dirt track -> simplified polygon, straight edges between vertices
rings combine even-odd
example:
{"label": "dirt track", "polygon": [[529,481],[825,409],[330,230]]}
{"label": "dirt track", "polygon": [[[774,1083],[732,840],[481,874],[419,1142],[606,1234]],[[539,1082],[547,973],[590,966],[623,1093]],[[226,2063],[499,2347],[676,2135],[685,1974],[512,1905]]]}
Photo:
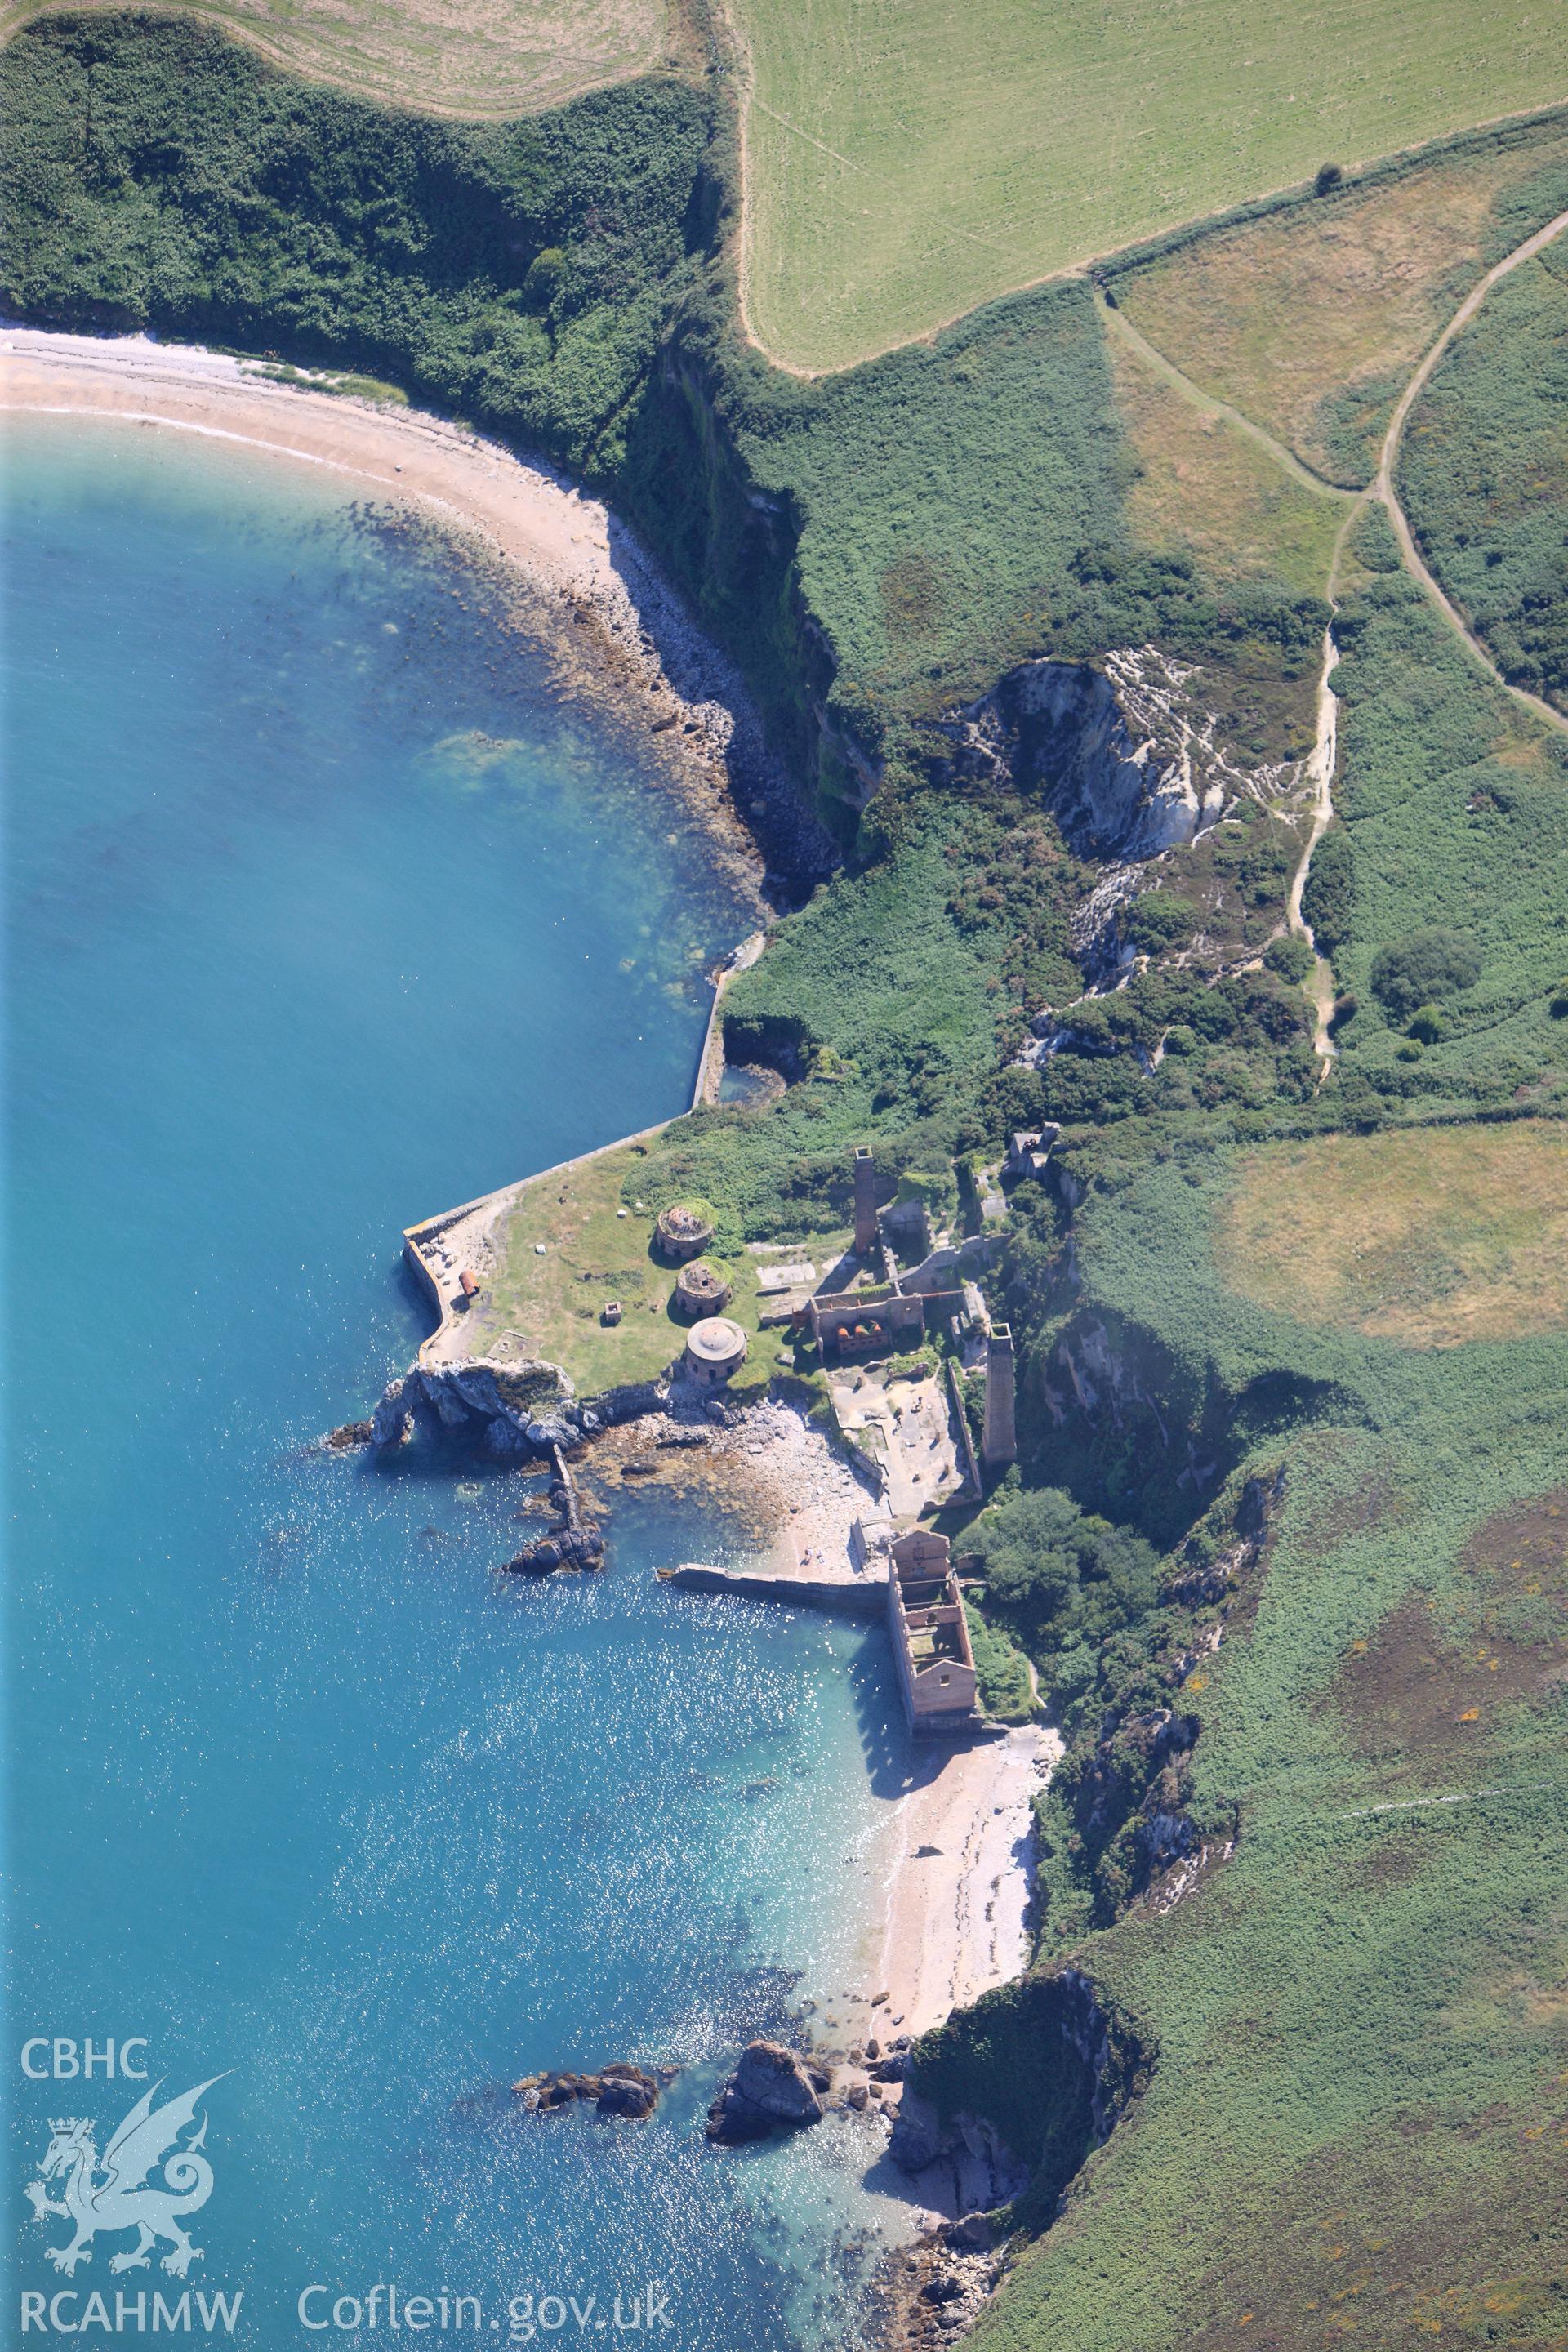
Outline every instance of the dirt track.
{"label": "dirt track", "polygon": [[1397,402],[1381,451],[1377,475],[1365,498],[1376,497],[1386,508],[1407,566],[1480,664],[1499,685],[1560,732],[1568,733],[1568,719],[1550,703],[1522,688],[1510,685],[1426,565],[1394,489],[1394,474],[1401,440],[1413,406],[1452,342],[1475,316],[1495,285],[1518,267],[1537,256],[1568,226],[1568,212],[1562,213],[1483,275],[1421,362]]}

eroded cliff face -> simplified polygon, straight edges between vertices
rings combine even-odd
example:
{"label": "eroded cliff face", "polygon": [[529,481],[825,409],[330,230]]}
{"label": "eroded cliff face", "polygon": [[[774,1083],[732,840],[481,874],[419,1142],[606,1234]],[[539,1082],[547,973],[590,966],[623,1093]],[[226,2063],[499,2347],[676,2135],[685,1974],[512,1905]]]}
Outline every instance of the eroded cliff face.
{"label": "eroded cliff face", "polygon": [[1135,863],[1187,844],[1215,823],[1238,793],[1277,791],[1282,771],[1247,771],[1230,759],[1217,741],[1217,719],[1204,710],[1192,691],[1195,673],[1152,646],[1109,653],[1102,667],[1044,659],[1010,671],[986,696],[955,712],[944,724],[960,772],[1001,776],[1046,801],[1076,856],[1103,861]]}
{"label": "eroded cliff face", "polygon": [[1047,2225],[1087,2156],[1108,2138],[1131,2099],[1142,2090],[1157,2060],[1157,2048],[1149,2032],[1118,2011],[1089,1976],[1069,1966],[1026,1974],[983,1996],[916,2043],[910,2077],[889,2149],[893,2159],[917,2179],[931,2165],[952,2165],[960,2210],[984,2210],[984,2199],[1011,2205],[1010,2224],[1034,2231]]}

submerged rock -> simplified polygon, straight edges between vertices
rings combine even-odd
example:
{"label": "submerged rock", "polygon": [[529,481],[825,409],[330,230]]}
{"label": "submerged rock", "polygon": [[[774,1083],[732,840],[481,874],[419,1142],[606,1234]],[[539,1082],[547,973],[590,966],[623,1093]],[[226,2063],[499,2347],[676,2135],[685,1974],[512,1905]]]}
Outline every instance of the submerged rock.
{"label": "submerged rock", "polygon": [[816,2084],[826,2080],[795,2053],[777,2043],[758,2040],[748,2046],[729,2083],[721,2091],[710,2111],[706,2137],[718,2144],[732,2145],[764,2137],[776,2126],[797,2127],[819,2121],[826,2110]]}

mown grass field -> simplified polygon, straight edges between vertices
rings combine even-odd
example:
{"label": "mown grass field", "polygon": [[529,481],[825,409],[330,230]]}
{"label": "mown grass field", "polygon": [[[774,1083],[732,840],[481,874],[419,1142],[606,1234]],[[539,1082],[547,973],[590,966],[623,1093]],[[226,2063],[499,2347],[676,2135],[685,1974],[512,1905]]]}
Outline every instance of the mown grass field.
{"label": "mown grass field", "polygon": [[[576,94],[647,72],[665,62],[678,34],[668,0],[180,0],[180,11],[222,29],[292,71],[392,105],[477,119],[516,115],[553,106]],[[0,42],[47,9],[35,0],[10,0],[0,11]],[[113,8],[116,0],[70,0],[71,11]]]}
{"label": "mown grass field", "polygon": [[1560,120],[1385,177],[1193,238],[1160,260],[1117,279],[1117,299],[1133,324],[1206,392],[1242,409],[1329,480],[1360,487],[1375,470],[1378,446],[1399,389],[1481,271],[1568,204],[1568,121]]}
{"label": "mown grass field", "polygon": [[1325,158],[1348,164],[1568,96],[1568,13],[1554,0],[1526,13],[1495,0],[1426,0],[1416,34],[1408,9],[1380,0],[1321,0],[1286,10],[1263,0],[1147,0],[1113,11],[1079,0],[1047,9],[1026,0],[909,0],[896,10],[863,0],[731,0],[752,74],[746,124],[746,314],[769,355],[800,369],[837,369],[929,331],[992,297],[1257,194],[1310,177]]}
{"label": "mown grass field", "polygon": [[1533,1123],[1321,1139],[1298,1146],[1279,1146],[1246,1159],[1215,1240],[1228,1279],[1242,1295],[1273,1309],[1424,1347],[1444,1347],[1568,1328],[1568,1128]]}

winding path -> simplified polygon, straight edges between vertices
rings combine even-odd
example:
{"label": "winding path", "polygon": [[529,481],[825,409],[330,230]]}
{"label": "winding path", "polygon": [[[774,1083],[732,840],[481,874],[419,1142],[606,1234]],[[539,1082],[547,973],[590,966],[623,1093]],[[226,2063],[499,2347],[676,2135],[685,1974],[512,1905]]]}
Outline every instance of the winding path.
{"label": "winding path", "polygon": [[1338,1053],[1330,1030],[1336,994],[1331,962],[1320,952],[1313,931],[1303,912],[1303,898],[1314,852],[1333,816],[1332,783],[1337,760],[1337,698],[1330,683],[1339,657],[1331,621],[1323,638],[1323,662],[1318,683],[1315,746],[1305,765],[1305,775],[1314,787],[1312,819],[1309,837],[1290,887],[1287,907],[1289,929],[1305,940],[1315,957],[1311,993],[1315,1013],[1314,1048],[1325,1066]]}
{"label": "winding path", "polygon": [[1486,674],[1510,696],[1559,732],[1568,733],[1568,717],[1541,698],[1509,682],[1424,562],[1394,485],[1402,436],[1415,403],[1452,342],[1476,315],[1495,286],[1516,268],[1537,256],[1568,227],[1568,211],[1543,226],[1482,275],[1419,362],[1397,401],[1381,448],[1378,467],[1372,482],[1359,493],[1334,486],[1307,467],[1288,446],[1240,410],[1205,392],[1155,347],[1097,287],[1094,299],[1107,329],[1194,409],[1230,424],[1268,452],[1291,478],[1310,493],[1342,503],[1348,510],[1332,554],[1327,593],[1333,606],[1341,562],[1357,518],[1368,504],[1378,501],[1386,509],[1406,566]]}
{"label": "winding path", "polygon": [[[1558,732],[1568,734],[1568,718],[1542,698],[1510,683],[1426,564],[1394,489],[1394,475],[1403,436],[1413,408],[1448,348],[1478,312],[1499,280],[1538,255],[1568,227],[1565,211],[1531,236],[1481,277],[1426,353],[1398,398],[1384,439],[1374,479],[1359,492],[1340,488],[1309,468],[1288,446],[1241,411],[1205,392],[1147,340],[1097,284],[1094,298],[1105,327],[1190,406],[1233,426],[1267,452],[1294,481],[1312,494],[1342,502],[1347,509],[1332,551],[1325,593],[1332,614],[1337,612],[1340,567],[1356,521],[1369,503],[1381,503],[1386,509],[1406,567],[1481,667],[1498,686]],[[1316,741],[1303,771],[1314,789],[1311,828],[1287,900],[1289,929],[1305,940],[1314,954],[1315,1048],[1326,1070],[1336,1051],[1330,1031],[1334,995],[1331,964],[1321,955],[1301,908],[1313,855],[1333,815],[1332,784],[1337,758],[1337,700],[1330,680],[1339,657],[1331,617],[1318,687]]]}
{"label": "winding path", "polygon": [[[1538,255],[1568,227],[1567,210],[1529,237],[1482,277],[1424,357],[1397,402],[1382,446],[1377,472],[1361,503],[1377,498],[1388,512],[1405,562],[1478,661],[1498,685],[1558,731],[1568,735],[1568,718],[1548,702],[1523,688],[1510,685],[1425,562],[1394,488],[1394,475],[1403,435],[1412,409],[1450,345],[1478,312],[1494,286],[1516,268]],[[1341,547],[1336,546],[1334,569],[1337,572]]]}
{"label": "winding path", "polygon": [[1348,505],[1358,505],[1366,494],[1332,484],[1308,467],[1283,443],[1242,411],[1202,389],[1152,343],[1118,306],[1110,302],[1098,283],[1094,289],[1095,303],[1106,330],[1131,350],[1190,406],[1232,425],[1261,447],[1300,486],[1314,494]]}

